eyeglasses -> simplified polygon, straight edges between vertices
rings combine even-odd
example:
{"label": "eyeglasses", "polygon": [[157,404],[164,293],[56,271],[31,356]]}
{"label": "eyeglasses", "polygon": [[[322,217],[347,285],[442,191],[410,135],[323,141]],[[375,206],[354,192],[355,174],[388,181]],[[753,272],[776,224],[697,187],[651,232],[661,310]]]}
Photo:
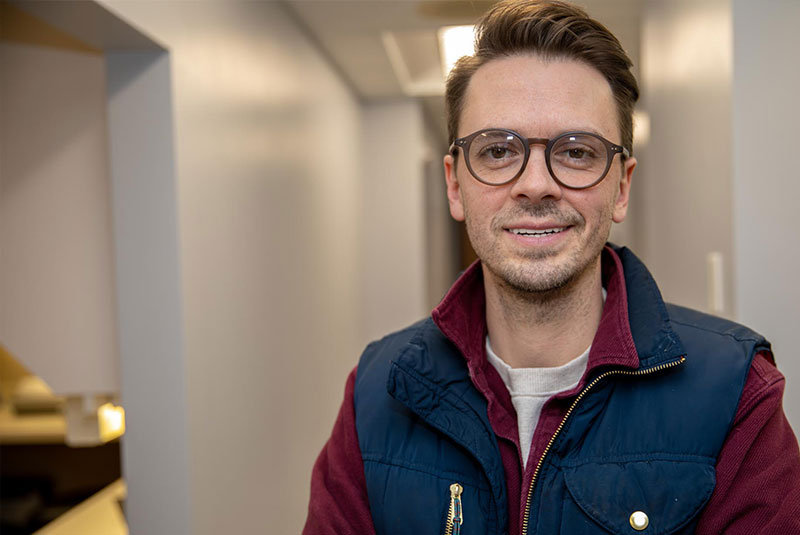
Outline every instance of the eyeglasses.
{"label": "eyeglasses", "polygon": [[468,170],[479,181],[485,184],[500,186],[515,180],[523,173],[530,156],[530,145],[535,144],[545,145],[544,153],[547,169],[554,180],[562,186],[572,189],[587,189],[601,182],[608,172],[615,154],[621,153],[625,159],[631,155],[626,148],[615,144],[596,134],[585,132],[568,132],[551,139],[539,138],[526,138],[512,130],[494,128],[480,130],[465,137],[456,139],[450,147],[450,152],[455,156],[456,146],[462,149]]}

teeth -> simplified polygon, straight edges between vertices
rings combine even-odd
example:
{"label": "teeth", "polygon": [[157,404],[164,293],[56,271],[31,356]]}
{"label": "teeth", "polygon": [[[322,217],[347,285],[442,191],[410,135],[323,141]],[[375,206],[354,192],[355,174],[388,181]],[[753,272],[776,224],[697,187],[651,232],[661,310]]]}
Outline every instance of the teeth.
{"label": "teeth", "polygon": [[563,231],[567,227],[563,227],[559,228],[549,229],[544,230],[522,229],[510,229],[511,232],[517,235],[532,236],[541,236],[558,233]]}

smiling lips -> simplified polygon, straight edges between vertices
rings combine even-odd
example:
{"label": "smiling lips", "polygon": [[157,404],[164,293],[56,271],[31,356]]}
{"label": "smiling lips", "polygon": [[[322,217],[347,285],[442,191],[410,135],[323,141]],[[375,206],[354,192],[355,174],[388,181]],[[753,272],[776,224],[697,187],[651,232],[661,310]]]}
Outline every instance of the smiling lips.
{"label": "smiling lips", "polygon": [[516,235],[525,236],[545,236],[555,234],[562,232],[569,227],[556,227],[558,228],[538,229],[517,228],[507,229],[512,233]]}

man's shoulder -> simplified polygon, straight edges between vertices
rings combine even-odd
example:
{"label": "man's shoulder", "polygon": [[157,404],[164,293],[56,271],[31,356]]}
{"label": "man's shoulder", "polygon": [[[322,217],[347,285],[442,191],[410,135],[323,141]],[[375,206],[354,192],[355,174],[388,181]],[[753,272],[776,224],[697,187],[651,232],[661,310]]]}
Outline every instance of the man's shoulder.
{"label": "man's shoulder", "polygon": [[394,366],[420,377],[424,376],[427,380],[435,382],[440,378],[447,377],[449,381],[456,375],[466,374],[466,361],[455,345],[439,328],[433,319],[429,317],[389,334],[369,344],[361,355],[357,370],[357,385],[385,381]]}
{"label": "man's shoulder", "polygon": [[665,303],[671,323],[676,330],[685,333],[690,332],[694,335],[701,336],[726,338],[741,343],[761,345],[767,344],[765,338],[753,329],[732,320],[710,314],[686,307],[670,303]]}
{"label": "man's shoulder", "polygon": [[374,340],[368,344],[364,351],[364,355],[390,351],[401,348],[425,336],[427,332],[432,330],[439,331],[430,316],[417,321],[410,325],[385,335],[378,339]]}
{"label": "man's shoulder", "polygon": [[426,340],[433,336],[442,335],[432,318],[426,317],[404,328],[397,330],[369,343],[363,352],[359,362],[357,375],[362,377],[371,372],[375,372],[379,369],[387,368],[398,356],[410,347],[424,346]]}

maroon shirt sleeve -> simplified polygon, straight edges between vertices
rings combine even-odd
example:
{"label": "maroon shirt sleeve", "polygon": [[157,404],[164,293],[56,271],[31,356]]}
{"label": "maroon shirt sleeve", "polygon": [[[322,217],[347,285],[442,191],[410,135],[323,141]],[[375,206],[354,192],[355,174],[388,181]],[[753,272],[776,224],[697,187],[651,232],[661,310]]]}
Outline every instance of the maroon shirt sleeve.
{"label": "maroon shirt sleeve", "polygon": [[344,399],[331,435],[320,454],[313,468],[308,513],[303,535],[329,534],[334,535],[374,535],[374,530],[366,490],[366,483],[355,423],[354,398],[354,389],[356,374],[356,368],[349,375],[346,383]]}
{"label": "maroon shirt sleeve", "polygon": [[770,353],[762,352],[755,357],[741,397],[732,429],[724,444],[716,467],[717,485],[696,529],[696,535],[755,535],[800,533],[800,453],[797,440],[782,410],[784,378],[774,365]]}

